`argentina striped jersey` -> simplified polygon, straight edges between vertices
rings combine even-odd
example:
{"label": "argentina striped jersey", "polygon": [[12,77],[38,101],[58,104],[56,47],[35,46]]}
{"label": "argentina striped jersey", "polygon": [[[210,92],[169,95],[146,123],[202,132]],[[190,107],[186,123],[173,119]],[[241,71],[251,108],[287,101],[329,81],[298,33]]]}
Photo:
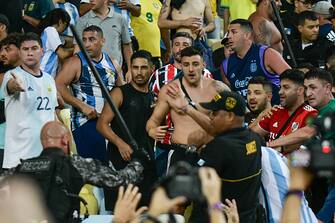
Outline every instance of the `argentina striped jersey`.
{"label": "argentina striped jersey", "polygon": [[[79,80],[76,82],[71,84],[71,88],[74,96],[75,97],[89,105],[95,108],[98,113],[101,113],[104,104],[104,100],[101,89],[96,80],[89,66],[82,53],[80,51],[77,55],[81,61],[81,72]],[[103,53],[102,59],[98,62],[92,61],[104,83],[110,92],[115,85],[117,78],[117,72],[115,67],[112,61],[109,57],[107,53]],[[72,126],[73,131],[88,121],[87,117],[83,115],[80,111],[73,107],[73,110],[71,116]]]}
{"label": "argentina striped jersey", "polygon": [[[284,205],[285,200],[285,196],[288,190],[289,184],[289,179],[290,173],[287,164],[287,159],[278,152],[273,149],[266,147],[262,147],[262,174],[261,181],[262,183],[260,193],[259,195],[260,201],[266,210],[269,223],[275,223],[279,222],[282,212]],[[315,215],[309,207],[307,200],[303,196],[300,210],[301,220],[302,223],[318,223]]]}
{"label": "argentina striped jersey", "polygon": [[[69,15],[71,19],[70,22],[71,25],[75,25],[79,18],[79,13],[75,5],[72,4],[68,2],[64,2],[66,3],[55,3],[55,8],[60,8],[66,11]],[[71,32],[70,27],[67,27],[63,33],[61,34],[65,36],[70,36],[72,37],[73,35],[72,30]]]}

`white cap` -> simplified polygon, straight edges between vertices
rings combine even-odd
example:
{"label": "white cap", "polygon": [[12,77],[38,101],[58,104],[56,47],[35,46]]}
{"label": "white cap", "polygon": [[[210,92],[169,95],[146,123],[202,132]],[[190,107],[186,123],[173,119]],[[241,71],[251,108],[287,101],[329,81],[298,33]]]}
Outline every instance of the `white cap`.
{"label": "white cap", "polygon": [[321,15],[325,16],[327,18],[331,17],[332,13],[333,7],[331,3],[327,1],[320,1],[318,2],[317,2],[313,8],[313,12],[314,12]]}

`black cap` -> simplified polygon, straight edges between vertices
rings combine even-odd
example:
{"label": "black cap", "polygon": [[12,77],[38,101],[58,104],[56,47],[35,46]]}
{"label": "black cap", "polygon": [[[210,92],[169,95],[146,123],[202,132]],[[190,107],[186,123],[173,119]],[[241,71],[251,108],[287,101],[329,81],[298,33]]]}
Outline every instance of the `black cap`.
{"label": "black cap", "polygon": [[0,13],[0,24],[4,24],[7,28],[7,30],[10,24],[8,19],[6,15]]}
{"label": "black cap", "polygon": [[228,91],[224,91],[219,94],[216,95],[211,102],[204,103],[200,103],[201,106],[206,109],[214,111],[224,110],[229,112],[233,112],[235,115],[240,116],[244,116],[246,111],[246,103],[244,99],[240,94],[233,92]]}

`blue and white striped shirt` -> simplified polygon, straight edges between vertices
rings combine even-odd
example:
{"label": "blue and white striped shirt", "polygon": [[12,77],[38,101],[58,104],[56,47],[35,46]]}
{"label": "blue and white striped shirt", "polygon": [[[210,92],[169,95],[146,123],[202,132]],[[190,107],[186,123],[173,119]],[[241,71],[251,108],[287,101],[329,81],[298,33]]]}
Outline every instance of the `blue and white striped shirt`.
{"label": "blue and white striped shirt", "polygon": [[58,57],[56,51],[58,47],[63,44],[62,43],[60,37],[55,27],[50,26],[46,28],[45,28],[41,36],[42,44],[42,45],[44,52],[43,56],[41,60],[41,70],[49,74],[54,77],[55,77],[58,65]]}
{"label": "blue and white striped shirt", "polygon": [[[71,19],[70,22],[71,25],[75,25],[77,22],[79,18],[79,13],[75,5],[72,4],[68,2],[64,2],[66,3],[55,3],[55,8],[60,8],[64,10],[69,14]],[[72,30],[71,32],[70,27],[69,27],[61,34],[64,36],[68,36],[72,37],[73,35]]]}
{"label": "blue and white striped shirt", "polygon": [[[79,80],[71,85],[74,97],[75,97],[96,109],[97,113],[101,113],[104,104],[104,100],[101,89],[89,66],[82,53],[80,51],[77,55],[81,61],[81,74]],[[112,61],[107,53],[103,53],[102,59],[98,62],[92,61],[104,83],[110,92],[115,85],[117,80],[117,71]],[[72,127],[73,131],[84,124],[88,121],[87,117],[75,108],[74,107],[71,115]]]}
{"label": "blue and white striped shirt", "polygon": [[[261,178],[262,184],[259,197],[262,204],[266,210],[269,223],[275,223],[279,222],[282,212],[284,205],[285,200],[285,196],[288,190],[289,184],[289,179],[290,173],[287,164],[287,159],[278,152],[273,149],[266,147],[262,147],[262,176]],[[306,223],[318,223],[315,215],[309,207],[307,200],[303,198],[300,212],[301,214],[301,222]]]}

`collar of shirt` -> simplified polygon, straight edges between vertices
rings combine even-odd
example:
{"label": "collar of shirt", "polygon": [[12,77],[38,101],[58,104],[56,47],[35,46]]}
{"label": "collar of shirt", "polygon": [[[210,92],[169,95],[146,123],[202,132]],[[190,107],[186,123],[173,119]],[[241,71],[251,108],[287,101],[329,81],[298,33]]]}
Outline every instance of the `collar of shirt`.
{"label": "collar of shirt", "polygon": [[[113,7],[109,7],[109,12],[106,18],[109,17],[113,17],[114,13],[114,8]],[[100,17],[96,14],[95,14],[93,10],[91,10],[88,12],[90,17],[94,18],[95,17]]]}

